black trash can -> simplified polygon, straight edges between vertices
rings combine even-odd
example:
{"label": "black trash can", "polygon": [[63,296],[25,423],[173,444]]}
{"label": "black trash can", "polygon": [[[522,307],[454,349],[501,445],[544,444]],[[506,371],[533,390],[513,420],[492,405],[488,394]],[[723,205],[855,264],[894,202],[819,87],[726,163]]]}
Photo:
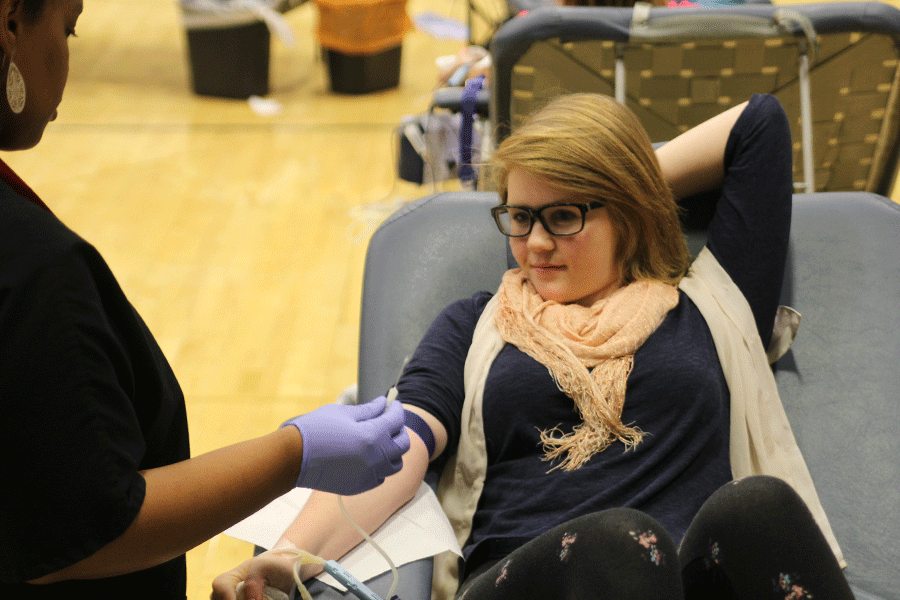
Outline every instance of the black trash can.
{"label": "black trash can", "polygon": [[399,84],[402,46],[397,46],[383,51],[364,55],[353,55],[323,48],[324,56],[328,66],[328,71],[331,90],[338,93],[349,94],[362,94],[397,87]]}
{"label": "black trash can", "polygon": [[199,27],[187,29],[187,34],[193,90],[196,94],[241,99],[245,99],[251,96],[266,96],[269,91],[270,33],[268,26],[263,21],[254,21],[243,24],[225,25],[219,27]]}

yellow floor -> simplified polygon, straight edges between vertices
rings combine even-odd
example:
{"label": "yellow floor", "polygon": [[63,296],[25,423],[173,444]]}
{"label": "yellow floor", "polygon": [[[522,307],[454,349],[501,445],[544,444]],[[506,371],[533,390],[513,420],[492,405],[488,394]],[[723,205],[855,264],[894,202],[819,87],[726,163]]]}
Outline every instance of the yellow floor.
{"label": "yellow floor", "polygon": [[[311,2],[287,14],[299,43],[290,49],[273,40],[271,99],[279,101],[283,112],[273,118],[256,115],[246,102],[196,97],[190,90],[185,41],[177,0],[85,0],[85,10],[72,43],[72,70],[61,112],[36,150],[3,156],[67,223],[99,248],[171,361],[186,393],[194,454],[270,431],[286,418],[329,402],[355,380],[361,275],[369,224],[377,222],[392,203],[425,195],[429,190],[406,184],[393,187],[392,130],[404,115],[426,111],[436,80],[435,57],[456,52],[461,45],[413,31],[404,40],[401,79],[398,89],[355,97],[330,94],[314,33],[316,11]],[[212,577],[250,556],[250,545],[221,535],[188,553],[189,599],[207,598]],[[464,21],[464,0],[409,0],[409,14],[430,10]],[[482,0],[478,3],[495,15],[501,14],[500,1]]]}

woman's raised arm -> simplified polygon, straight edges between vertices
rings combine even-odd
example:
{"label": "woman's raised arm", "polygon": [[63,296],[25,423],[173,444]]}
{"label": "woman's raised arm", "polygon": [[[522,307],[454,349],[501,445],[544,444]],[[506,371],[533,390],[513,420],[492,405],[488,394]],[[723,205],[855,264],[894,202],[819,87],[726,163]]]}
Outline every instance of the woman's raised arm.
{"label": "woman's raised arm", "polygon": [[687,196],[720,187],[724,179],[724,157],[727,140],[734,125],[748,103],[744,102],[690,129],[657,149],[657,155],[664,177],[669,184],[676,198],[683,198]]}

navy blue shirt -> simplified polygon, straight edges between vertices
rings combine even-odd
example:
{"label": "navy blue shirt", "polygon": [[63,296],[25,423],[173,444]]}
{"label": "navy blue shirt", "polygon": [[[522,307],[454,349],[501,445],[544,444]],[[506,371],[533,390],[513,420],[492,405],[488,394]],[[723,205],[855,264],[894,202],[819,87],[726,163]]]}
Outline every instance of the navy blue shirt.
{"label": "navy blue shirt", "polygon": [[[576,471],[550,470],[554,464],[545,462],[539,431],[558,427],[566,434],[581,421],[573,401],[557,388],[546,368],[508,343],[493,362],[485,385],[483,411],[488,457],[487,475],[470,538],[464,549],[467,573],[485,561],[496,560],[550,528],[584,514],[613,507],[632,507],[657,518],[677,544],[703,502],[732,476],[729,459],[729,393],[708,325],[692,301],[679,291],[679,302],[637,352],[627,386],[622,422],[639,428],[647,434],[639,445],[627,452],[617,441]],[[707,245],[748,299],[764,343],[769,339],[780,294],[790,225],[791,155],[789,126],[783,111],[774,98],[756,95],[732,129],[725,155],[726,179],[709,224]],[[484,292],[452,304],[437,318],[412,357],[398,386],[402,402],[427,409],[443,423],[449,435],[447,454],[452,454],[458,442],[463,401],[463,367],[477,321],[491,295]]]}

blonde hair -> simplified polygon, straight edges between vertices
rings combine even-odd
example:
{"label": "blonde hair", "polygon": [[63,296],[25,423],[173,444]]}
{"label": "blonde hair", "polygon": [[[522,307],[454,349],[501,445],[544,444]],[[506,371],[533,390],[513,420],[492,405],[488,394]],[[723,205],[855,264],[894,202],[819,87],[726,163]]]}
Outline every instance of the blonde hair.
{"label": "blonde hair", "polygon": [[492,171],[502,202],[507,202],[507,183],[510,170],[518,168],[547,181],[550,185],[584,200],[597,199],[603,201],[620,234],[616,259],[625,283],[646,279],[676,284],[688,270],[691,260],[679,219],[679,209],[663,175],[648,135],[632,111],[608,96],[597,94],[571,94],[557,97],[531,115],[500,144],[492,158]]}

